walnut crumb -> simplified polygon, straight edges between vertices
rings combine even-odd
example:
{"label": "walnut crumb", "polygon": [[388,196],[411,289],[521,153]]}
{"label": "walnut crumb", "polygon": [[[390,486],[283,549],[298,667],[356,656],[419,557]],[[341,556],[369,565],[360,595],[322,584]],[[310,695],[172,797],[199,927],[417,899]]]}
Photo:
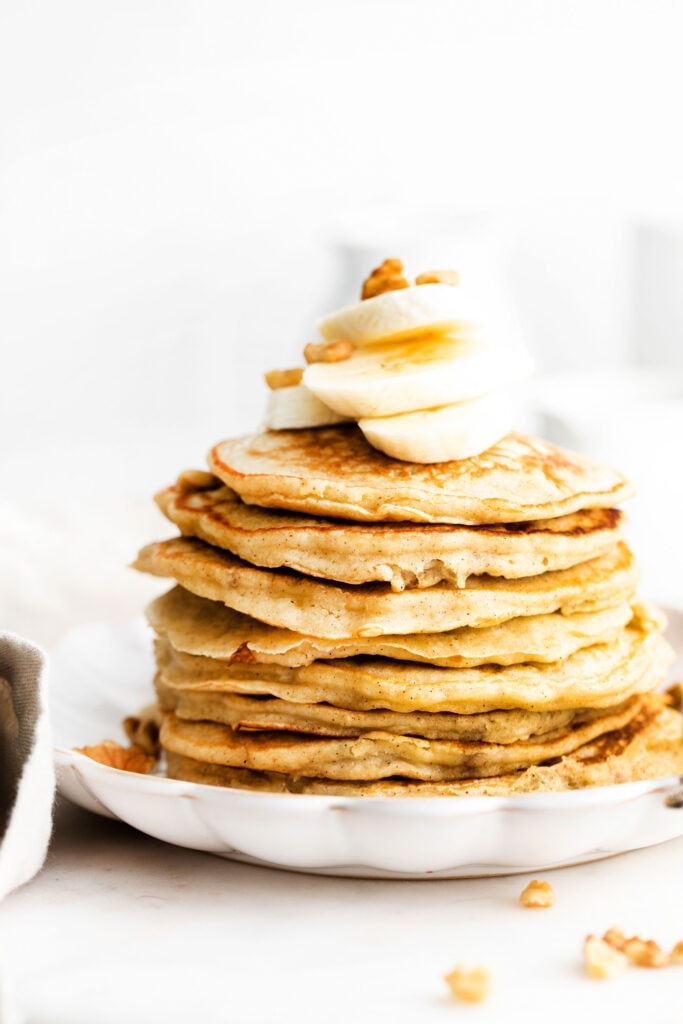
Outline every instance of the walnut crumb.
{"label": "walnut crumb", "polygon": [[458,272],[453,270],[431,270],[423,273],[417,276],[415,280],[416,286],[435,283],[446,284],[453,286],[457,285],[460,280],[460,276]]}
{"label": "walnut crumb", "polygon": [[602,980],[609,980],[621,974],[628,965],[629,961],[627,956],[604,940],[592,935],[588,935],[584,943],[583,950],[586,971],[590,978]]}
{"label": "walnut crumb", "polygon": [[676,943],[672,950],[670,954],[670,962],[677,964],[683,964],[683,940]]}
{"label": "walnut crumb", "polygon": [[550,883],[542,880],[532,880],[520,894],[520,902],[524,907],[533,908],[545,908],[553,906],[554,902],[554,891]]}
{"label": "walnut crumb", "polygon": [[352,355],[353,347],[348,340],[341,339],[336,341],[328,343],[310,343],[305,346],[304,351],[304,356],[308,364],[321,362],[330,363],[334,363],[347,360]]}
{"label": "walnut crumb", "polygon": [[144,774],[150,773],[156,762],[156,757],[147,754],[137,744],[126,748],[111,740],[106,740],[96,745],[73,748],[76,752],[81,753],[102,764],[126,771]]}
{"label": "walnut crumb", "polygon": [[373,270],[369,276],[363,283],[361,293],[361,300],[369,299],[390,291],[403,289],[410,287],[410,283],[403,274],[403,262],[399,259],[392,258],[384,260],[382,264]]}
{"label": "walnut crumb", "polygon": [[471,967],[456,966],[445,978],[453,997],[464,1002],[476,1003],[481,1002],[489,997],[492,985],[492,978],[491,973],[486,967]]}

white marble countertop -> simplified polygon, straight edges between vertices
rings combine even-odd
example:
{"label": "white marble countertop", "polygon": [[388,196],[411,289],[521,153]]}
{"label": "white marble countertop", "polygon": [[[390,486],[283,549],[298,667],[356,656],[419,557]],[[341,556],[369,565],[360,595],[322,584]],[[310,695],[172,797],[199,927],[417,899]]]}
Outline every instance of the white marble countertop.
{"label": "white marble countertop", "polygon": [[[143,1024],[148,1021],[253,1024],[359,1021],[428,1024],[470,1018],[483,1022],[589,1021],[605,1019],[673,1024],[683,1019],[683,967],[649,970],[632,968],[617,980],[599,983],[584,976],[580,950],[587,931],[600,933],[613,924],[668,946],[683,937],[683,839],[600,862],[546,873],[556,892],[556,905],[550,910],[524,910],[517,899],[529,876],[453,881],[373,881],[316,877],[248,866],[163,844],[118,823],[91,815],[63,801],[58,803],[53,844],[43,872],[0,906],[0,943],[6,973],[24,1024]],[[476,1007],[451,1001],[442,976],[457,963],[485,964],[494,972],[494,991],[489,1001]]]}

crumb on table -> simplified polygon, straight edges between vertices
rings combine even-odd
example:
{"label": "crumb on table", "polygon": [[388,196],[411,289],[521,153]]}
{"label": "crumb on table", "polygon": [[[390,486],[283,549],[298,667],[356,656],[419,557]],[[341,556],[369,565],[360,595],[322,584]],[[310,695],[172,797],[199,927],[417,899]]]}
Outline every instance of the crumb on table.
{"label": "crumb on table", "polygon": [[533,908],[545,908],[552,907],[554,903],[554,891],[550,883],[543,880],[533,879],[520,894],[520,902],[524,907]]}
{"label": "crumb on table", "polygon": [[450,988],[452,996],[459,1000],[472,1003],[482,1002],[490,995],[492,984],[492,974],[486,967],[466,967],[458,965],[450,973],[445,976],[445,980]]}

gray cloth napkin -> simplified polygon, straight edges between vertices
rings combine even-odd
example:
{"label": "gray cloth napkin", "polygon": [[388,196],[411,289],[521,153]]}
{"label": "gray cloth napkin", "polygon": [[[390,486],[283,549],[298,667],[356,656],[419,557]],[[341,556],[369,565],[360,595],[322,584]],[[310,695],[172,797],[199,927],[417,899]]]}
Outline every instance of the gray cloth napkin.
{"label": "gray cloth napkin", "polygon": [[50,836],[55,781],[46,705],[44,656],[36,646],[11,633],[0,632],[0,900],[11,890],[31,878],[40,868],[44,860]]}

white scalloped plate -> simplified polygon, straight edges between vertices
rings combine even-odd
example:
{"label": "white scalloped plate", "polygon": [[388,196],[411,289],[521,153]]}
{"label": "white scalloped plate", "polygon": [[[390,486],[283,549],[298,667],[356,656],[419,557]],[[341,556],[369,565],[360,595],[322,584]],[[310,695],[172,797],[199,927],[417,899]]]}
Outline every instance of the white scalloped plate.
{"label": "white scalloped plate", "polygon": [[[67,636],[52,660],[52,700],[58,782],[61,792],[81,807],[125,822],[144,833],[173,844],[255,864],[322,874],[393,878],[452,878],[537,871],[585,862],[660,843],[683,834],[683,792],[678,777],[575,791],[504,798],[354,798],[248,792],[170,780],[160,775],[138,775],[103,766],[69,748],[110,738],[122,740],[121,719],[151,700],[152,662],[148,627],[99,625],[82,626]],[[669,637],[680,655],[671,677],[683,676],[683,611],[669,610]]]}

